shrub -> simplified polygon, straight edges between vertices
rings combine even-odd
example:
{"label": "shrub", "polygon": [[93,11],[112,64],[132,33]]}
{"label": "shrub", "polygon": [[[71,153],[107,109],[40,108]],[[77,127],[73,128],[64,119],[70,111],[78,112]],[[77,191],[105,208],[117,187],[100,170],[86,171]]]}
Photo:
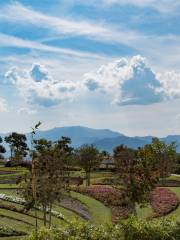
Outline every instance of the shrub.
{"label": "shrub", "polygon": [[[95,226],[89,223],[85,223],[71,222],[69,225],[63,228],[55,229],[56,228],[49,230],[43,228],[38,232],[38,236],[37,240],[109,240],[116,239],[121,240],[121,233],[119,236],[119,231],[115,231],[115,229],[113,228],[106,228],[102,226],[98,227]],[[35,235],[35,233],[28,238],[28,240],[36,240]]]}
{"label": "shrub", "polygon": [[80,193],[85,194],[98,200],[105,204],[105,205],[110,206],[121,206],[123,203],[124,198],[123,197],[121,192],[109,186],[92,186],[88,187],[82,187],[74,188],[72,189]]}
{"label": "shrub", "polygon": [[178,234],[179,230],[179,228],[178,223],[174,222],[175,221],[165,219],[161,220],[157,220],[147,221],[141,219],[137,219],[135,216],[131,217],[127,220],[121,222],[120,224],[124,237],[125,240],[179,240],[180,235]]}
{"label": "shrub", "polygon": [[[38,232],[38,236],[37,240],[180,240],[180,227],[178,223],[171,220],[165,220],[161,221],[157,220],[149,221],[137,219],[136,217],[131,217],[127,220],[123,220],[117,225],[111,227],[107,226],[99,226],[97,227],[89,223],[70,222],[70,224],[58,229],[56,228],[48,230],[46,229],[42,229]],[[35,240],[35,234],[33,234],[26,240]]]}

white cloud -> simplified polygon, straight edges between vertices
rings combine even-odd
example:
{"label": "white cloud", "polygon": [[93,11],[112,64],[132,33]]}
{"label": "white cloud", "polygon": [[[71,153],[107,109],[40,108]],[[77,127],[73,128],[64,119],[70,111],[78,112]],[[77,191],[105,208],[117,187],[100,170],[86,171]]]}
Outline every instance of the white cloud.
{"label": "white cloud", "polygon": [[0,112],[8,112],[6,100],[4,98],[0,98]]}
{"label": "white cloud", "polygon": [[114,62],[108,64],[101,67],[98,71],[85,74],[84,80],[85,84],[90,91],[97,91],[110,97],[112,102],[116,103],[120,105],[143,105],[150,104],[163,101],[167,97],[163,88],[163,84],[158,80],[155,73],[151,69],[148,65],[145,59],[140,56],[136,56],[128,60],[124,58]]}
{"label": "white cloud", "polygon": [[180,98],[180,72],[170,71],[172,72],[168,72],[160,73],[157,75],[158,78],[161,82],[163,86],[165,92],[169,99],[176,99]]}
{"label": "white cloud", "polygon": [[92,100],[93,104],[95,98],[100,101],[96,104],[105,104],[104,101],[113,103],[117,105],[151,105],[151,104],[180,98],[180,73],[176,72],[166,72],[158,73],[152,70],[146,59],[138,55],[129,59],[123,58],[102,66],[96,71],[89,72],[85,74],[82,81],[79,78],[73,81],[67,81],[52,77],[49,71],[41,64],[34,63],[30,69],[21,70],[17,68],[11,68],[5,75],[10,81],[19,91],[21,95],[25,98],[28,103],[48,107],[60,104],[60,103],[74,100],[78,98],[79,104],[83,104]]}
{"label": "white cloud", "polygon": [[0,34],[0,47],[13,47],[22,48],[33,49],[41,51],[50,52],[55,53],[68,55],[77,57],[92,58],[101,58],[98,55],[86,52],[77,51],[69,49],[56,47],[46,45],[38,42],[27,40],[26,40],[16,37],[1,33]]}
{"label": "white cloud", "polygon": [[[5,5],[1,11],[0,16],[0,20],[10,22],[21,24],[26,26],[32,24],[35,26],[48,29],[50,35],[46,38],[40,41],[43,42],[59,38],[60,37],[68,35],[69,36],[78,36],[76,35],[84,36],[104,42],[107,41],[126,44],[128,45],[137,40],[143,40],[147,38],[141,34],[134,31],[122,28],[119,24],[115,27],[104,24],[102,25],[96,22],[87,21],[77,21],[77,19],[68,20],[64,18],[54,17],[34,10],[18,3],[15,4]],[[40,49],[48,51],[60,51],[71,54],[76,54],[77,55],[77,52],[60,48],[48,46],[39,42],[25,41],[19,43],[23,46],[23,44],[32,46],[36,49]],[[14,42],[17,42],[17,47],[20,40],[14,38]],[[6,38],[4,42],[6,44],[13,41],[7,41],[6,42]],[[84,53],[79,52],[78,54],[81,55]]]}
{"label": "white cloud", "polygon": [[71,100],[74,98],[77,93],[78,86],[76,83],[69,81],[62,81],[53,79],[53,78],[45,67],[39,64],[34,64],[30,70],[21,70],[14,67],[9,70],[5,75],[6,78],[10,80],[12,84],[16,86],[22,96],[26,99],[28,103],[35,104],[46,107],[53,106],[58,104],[64,101]]}
{"label": "white cloud", "polygon": [[3,21],[10,21],[14,23],[15,22],[25,25],[30,24],[43,28],[47,29],[54,33],[67,34],[79,35],[90,36],[95,36],[99,35],[103,36],[108,35],[112,32],[111,31],[96,23],[84,21],[78,21],[70,20],[63,18],[52,16],[36,11],[31,8],[18,3],[13,3],[15,4],[11,4],[4,6],[2,10],[1,8],[0,19]]}
{"label": "white cloud", "polygon": [[[74,36],[84,36],[88,38],[97,40],[101,42],[108,42],[116,44],[122,44],[135,50],[141,54],[153,60],[156,65],[168,65],[168,66],[177,64],[180,52],[180,38],[176,35],[154,36],[147,35],[141,32],[126,28],[121,25],[121,23],[110,25],[106,22],[102,24],[92,22],[86,19],[85,21],[78,21],[74,17],[70,20],[63,18],[56,17],[42,13],[18,3],[15,3],[6,5],[1,9],[0,16],[1,21],[13,22],[15,24],[21,24],[28,27],[31,25],[48,29],[47,37],[38,41],[31,41],[0,33],[0,46],[2,47],[11,46],[32,49],[54,53],[74,56],[76,57],[101,59],[105,58],[102,55],[88,52],[68,49],[52,46],[45,44],[47,42],[60,37],[67,36],[71,37]],[[139,1],[140,5],[154,2],[150,0],[146,2]],[[169,55],[168,59],[162,58],[165,52]],[[178,6],[177,1],[173,1],[172,6]],[[120,4],[126,3],[122,0],[116,2]],[[101,0],[99,4],[102,5],[105,0]],[[137,4],[135,0],[127,0]],[[163,7],[167,4],[162,4],[162,0],[160,0],[161,4]],[[93,3],[93,1],[89,1],[87,4]],[[98,3],[95,0],[94,4]]]}

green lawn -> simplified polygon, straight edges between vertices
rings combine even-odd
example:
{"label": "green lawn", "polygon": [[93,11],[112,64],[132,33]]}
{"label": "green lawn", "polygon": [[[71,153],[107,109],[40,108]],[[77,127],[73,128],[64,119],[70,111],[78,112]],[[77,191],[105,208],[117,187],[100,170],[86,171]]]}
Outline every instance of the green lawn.
{"label": "green lawn", "polygon": [[76,192],[71,192],[72,197],[76,198],[77,199],[87,206],[88,210],[92,217],[92,221],[96,224],[112,224],[112,219],[111,210],[109,208],[105,206],[100,202],[92,198]]}
{"label": "green lawn", "polygon": [[[178,218],[180,219],[180,204],[177,209],[171,213],[169,214],[168,215],[168,216]],[[180,187],[169,187],[169,189],[175,193],[176,193],[177,197],[178,195],[179,201],[180,199]]]}
{"label": "green lawn", "polygon": [[172,175],[166,179],[171,180],[173,180],[180,181],[180,176],[176,175]]}

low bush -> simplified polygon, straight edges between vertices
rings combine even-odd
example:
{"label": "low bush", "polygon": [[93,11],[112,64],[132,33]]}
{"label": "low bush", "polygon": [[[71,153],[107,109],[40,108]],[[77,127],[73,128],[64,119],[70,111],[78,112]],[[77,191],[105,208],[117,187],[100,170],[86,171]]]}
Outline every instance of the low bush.
{"label": "low bush", "polygon": [[130,217],[129,219],[121,221],[120,223],[112,227],[106,226],[95,226],[89,223],[72,222],[64,227],[47,230],[48,229],[41,229],[38,233],[37,239],[34,233],[26,239],[28,240],[36,240],[34,239],[41,240],[180,240],[180,224],[171,220],[165,220],[161,221],[157,220],[147,221],[138,219],[134,217]]}
{"label": "low bush", "polygon": [[160,220],[153,220],[149,221],[135,218],[136,217],[130,217],[127,221],[122,221],[120,225],[123,233],[124,237],[125,240],[179,240],[180,238],[180,227],[179,223],[171,220],[166,219]]}

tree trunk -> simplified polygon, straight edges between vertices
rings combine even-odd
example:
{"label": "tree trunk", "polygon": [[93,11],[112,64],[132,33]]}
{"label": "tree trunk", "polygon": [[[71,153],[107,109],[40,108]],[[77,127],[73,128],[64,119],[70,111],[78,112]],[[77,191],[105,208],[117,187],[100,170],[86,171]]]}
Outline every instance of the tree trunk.
{"label": "tree trunk", "polygon": [[86,172],[86,186],[88,186],[88,172]]}
{"label": "tree trunk", "polygon": [[90,172],[86,172],[86,186],[90,186]]}
{"label": "tree trunk", "polygon": [[50,202],[49,213],[49,229],[51,227],[52,217],[52,204]]}
{"label": "tree trunk", "polygon": [[90,186],[90,171],[88,174],[88,186]]}
{"label": "tree trunk", "polygon": [[47,219],[46,206],[45,204],[43,207],[43,216],[44,226],[46,226]]}

